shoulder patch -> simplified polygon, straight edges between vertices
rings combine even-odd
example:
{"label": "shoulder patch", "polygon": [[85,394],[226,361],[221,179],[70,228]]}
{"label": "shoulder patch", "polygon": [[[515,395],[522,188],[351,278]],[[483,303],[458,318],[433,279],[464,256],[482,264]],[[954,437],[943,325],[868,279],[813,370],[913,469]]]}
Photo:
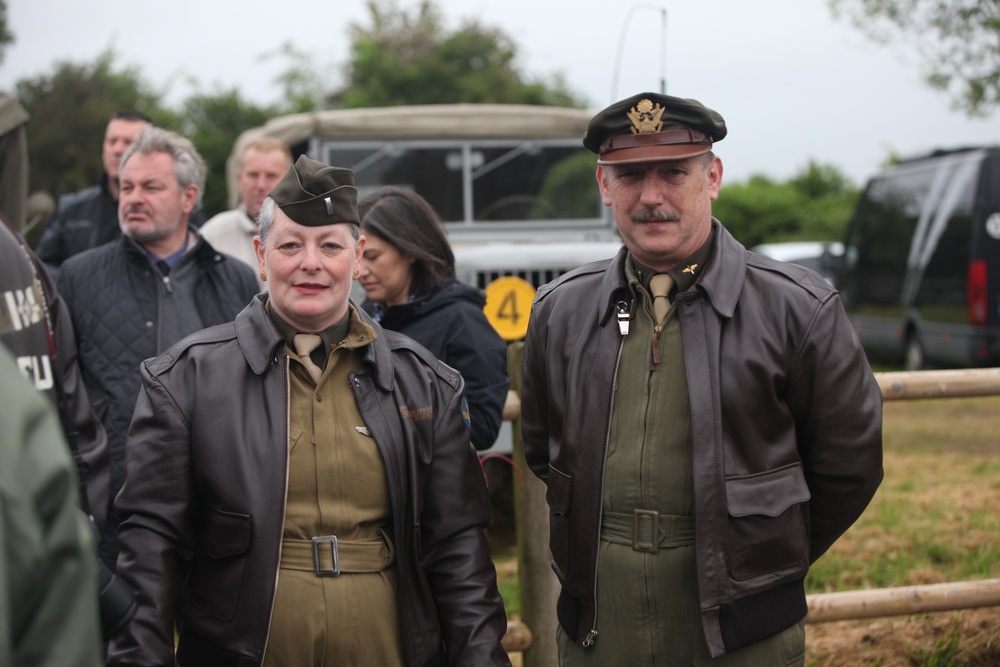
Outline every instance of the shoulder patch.
{"label": "shoulder patch", "polygon": [[471,430],[471,419],[470,412],[468,404],[467,399],[463,396],[461,403],[461,409],[463,418],[467,427]]}

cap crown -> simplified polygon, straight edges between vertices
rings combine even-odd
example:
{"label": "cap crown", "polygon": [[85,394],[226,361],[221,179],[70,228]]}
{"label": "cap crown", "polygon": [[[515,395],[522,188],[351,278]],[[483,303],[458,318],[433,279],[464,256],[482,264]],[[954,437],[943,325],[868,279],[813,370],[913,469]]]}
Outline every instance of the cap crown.
{"label": "cap crown", "polygon": [[713,143],[724,138],[728,131],[721,115],[696,100],[680,98],[662,94],[645,92],[615,103],[598,113],[590,122],[583,140],[584,147],[600,156],[600,163],[648,161],[662,159],[677,159],[709,152]]}
{"label": "cap crown", "polygon": [[326,165],[302,154],[269,195],[286,215],[295,222],[307,226],[318,226],[341,223],[360,224],[357,208],[357,193],[353,172],[348,169]]}

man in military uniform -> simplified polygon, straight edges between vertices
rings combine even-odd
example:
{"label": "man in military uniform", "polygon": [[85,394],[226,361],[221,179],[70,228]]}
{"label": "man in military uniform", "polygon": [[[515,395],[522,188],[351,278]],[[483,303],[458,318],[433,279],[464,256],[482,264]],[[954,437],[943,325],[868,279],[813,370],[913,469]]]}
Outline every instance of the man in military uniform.
{"label": "man in military uniform", "polygon": [[564,665],[802,665],[804,658],[805,577],[809,568],[861,514],[881,481],[881,394],[836,291],[816,272],[749,253],[712,215],[710,203],[719,196],[723,167],[712,146],[728,134],[723,117],[695,100],[646,92],[613,104],[591,119],[583,144],[597,155],[597,181],[604,204],[611,207],[625,245],[615,258],[581,267],[537,291],[525,344],[522,399],[524,443],[529,467],[548,484],[553,564],[562,588],[558,604],[560,661]]}

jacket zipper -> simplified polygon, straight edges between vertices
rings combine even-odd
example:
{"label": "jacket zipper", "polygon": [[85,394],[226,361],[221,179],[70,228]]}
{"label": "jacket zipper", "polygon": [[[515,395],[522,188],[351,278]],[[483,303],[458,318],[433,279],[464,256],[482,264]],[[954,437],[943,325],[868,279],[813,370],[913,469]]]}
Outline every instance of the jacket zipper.
{"label": "jacket zipper", "polygon": [[614,405],[615,386],[617,382],[617,374],[624,343],[624,337],[628,334],[631,315],[631,304],[621,300],[616,306],[618,316],[619,328],[621,335],[615,361],[609,404],[607,430],[604,445],[598,508],[597,534],[598,538],[598,555],[595,559],[593,578],[593,589],[594,611],[592,626],[581,643],[581,647],[588,648],[594,644],[598,636],[596,628],[598,612],[598,602],[597,579],[599,564],[599,547],[602,522],[606,467],[606,459],[611,433],[611,421]]}
{"label": "jacket zipper", "polygon": [[[156,354],[157,356],[163,352],[162,335],[162,328],[164,313],[164,301],[163,292],[158,288],[156,289],[157,299],[157,309],[155,326]],[[154,267],[152,267],[152,271],[155,271],[158,275],[159,271]]]}
{"label": "jacket zipper", "polygon": [[273,582],[266,634],[262,652],[262,661],[266,653],[269,641],[270,630],[273,619],[273,614],[280,571],[280,563],[281,547],[284,531],[287,507],[287,498],[289,479],[290,457],[290,445],[288,433],[288,426],[290,411],[290,360],[286,355],[285,362],[284,388],[286,409],[285,430],[285,455],[286,453],[284,491],[279,534],[277,543],[278,557]]}

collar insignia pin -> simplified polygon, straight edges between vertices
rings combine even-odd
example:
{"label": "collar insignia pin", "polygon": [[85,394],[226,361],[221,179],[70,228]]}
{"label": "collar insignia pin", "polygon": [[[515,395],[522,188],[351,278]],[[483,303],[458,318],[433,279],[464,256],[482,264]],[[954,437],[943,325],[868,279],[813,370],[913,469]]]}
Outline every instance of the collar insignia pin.
{"label": "collar insignia pin", "polygon": [[699,265],[697,263],[686,266],[682,271],[682,273],[689,273],[694,275]]}

